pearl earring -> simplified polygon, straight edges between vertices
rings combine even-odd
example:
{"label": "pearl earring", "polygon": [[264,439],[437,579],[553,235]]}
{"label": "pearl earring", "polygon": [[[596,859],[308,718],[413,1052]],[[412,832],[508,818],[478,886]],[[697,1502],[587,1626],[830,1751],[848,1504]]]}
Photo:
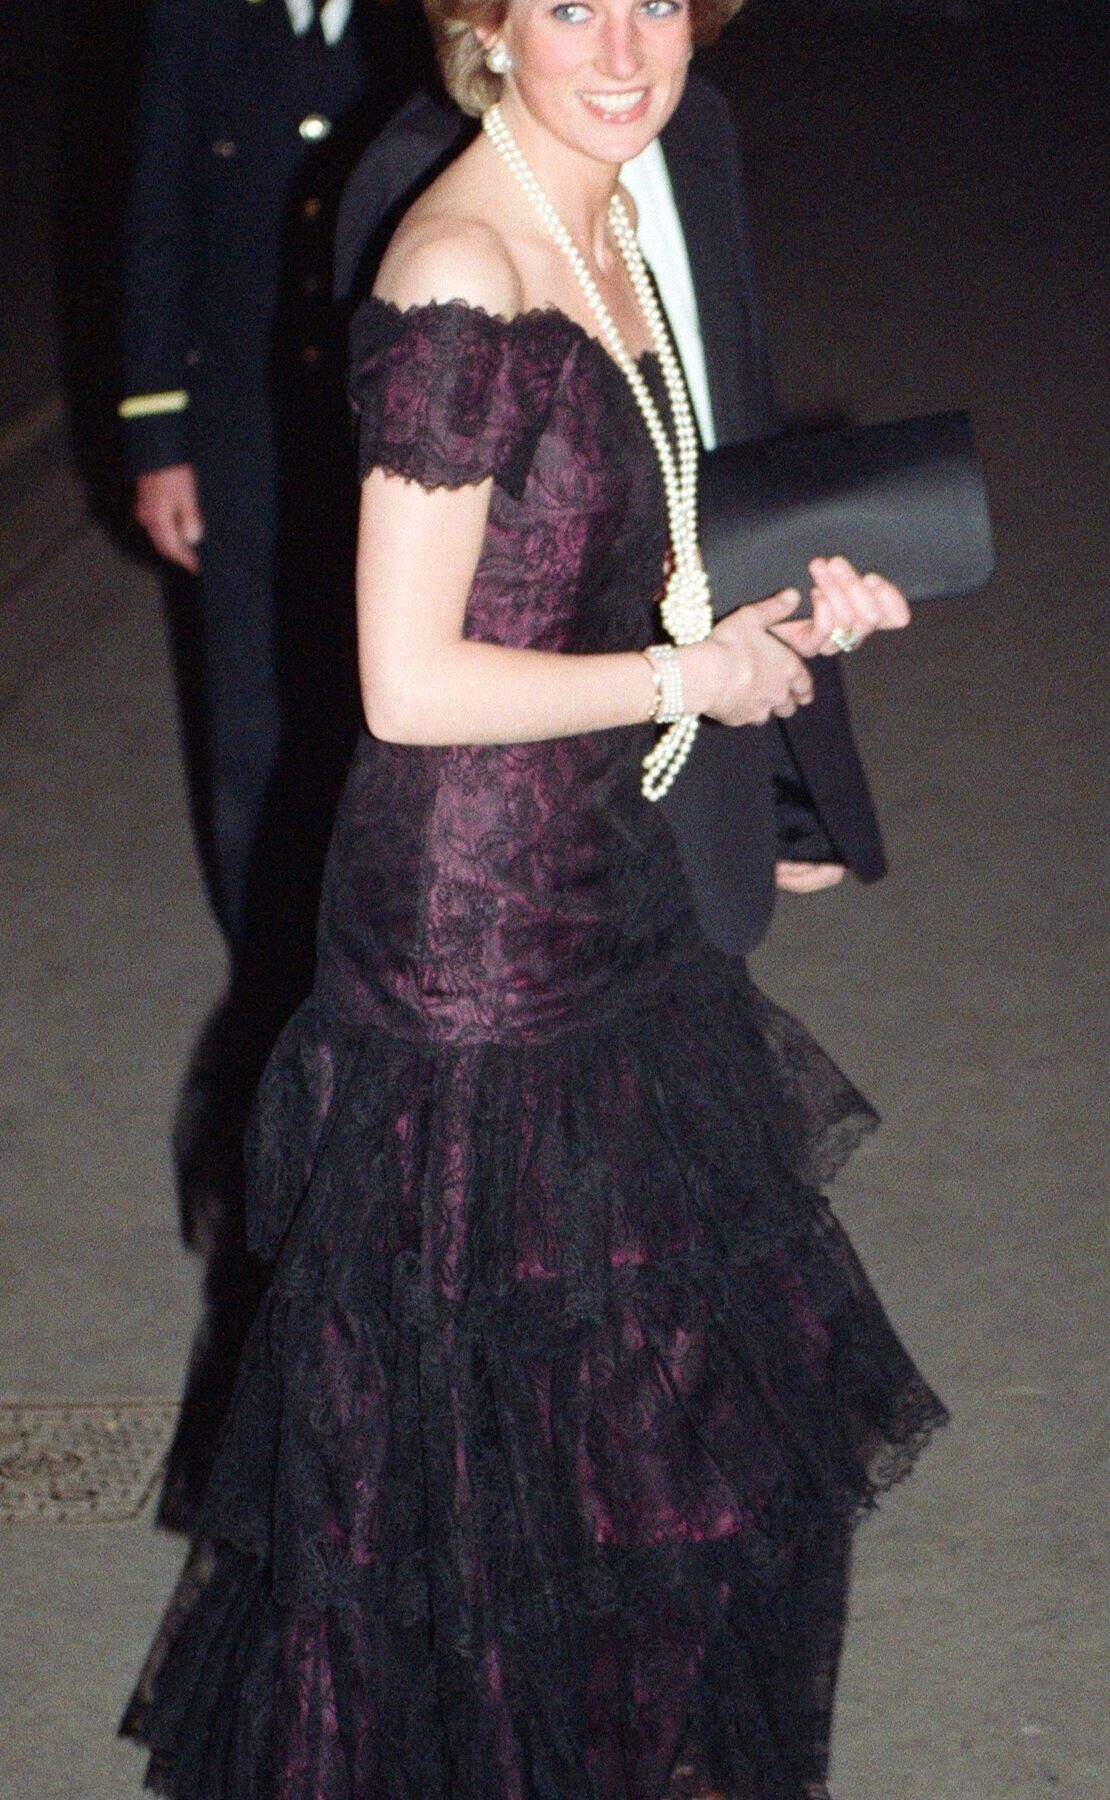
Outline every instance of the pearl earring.
{"label": "pearl earring", "polygon": [[503,77],[512,69],[512,58],[506,47],[501,43],[496,43],[485,52],[484,62],[491,73]]}

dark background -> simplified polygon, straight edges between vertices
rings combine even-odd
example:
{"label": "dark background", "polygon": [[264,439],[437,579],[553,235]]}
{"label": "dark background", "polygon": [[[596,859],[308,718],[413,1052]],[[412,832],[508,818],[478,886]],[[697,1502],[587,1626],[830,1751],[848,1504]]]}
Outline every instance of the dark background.
{"label": "dark background", "polygon": [[[1098,66],[1106,45],[1092,0],[841,0],[752,0],[707,63],[736,104],[752,164],[758,205],[764,196],[760,176],[772,176],[816,108],[829,107],[829,154],[852,160],[854,133],[872,135],[874,171],[883,178],[887,208],[904,203],[903,174],[911,173],[922,225],[949,180],[993,147],[1013,159],[1016,191],[1047,162],[1057,164],[1062,185],[1088,181],[1091,229],[1097,229],[1105,185],[1089,158],[1100,143]],[[0,56],[0,130],[4,176],[0,201],[0,450],[14,426],[22,438],[56,417],[59,392],[65,395],[72,443],[95,510],[117,515],[121,503],[113,426],[119,225],[126,184],[132,114],[146,9],[141,0],[27,0],[6,7]],[[885,211],[875,224],[896,244],[899,221]],[[828,231],[830,221],[807,218],[802,196],[796,224]],[[1059,239],[1046,218],[1046,241]]]}

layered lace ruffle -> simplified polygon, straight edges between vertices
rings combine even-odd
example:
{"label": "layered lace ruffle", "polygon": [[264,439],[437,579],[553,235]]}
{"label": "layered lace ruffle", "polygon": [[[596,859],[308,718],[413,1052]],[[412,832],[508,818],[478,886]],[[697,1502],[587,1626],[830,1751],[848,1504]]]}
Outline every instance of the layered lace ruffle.
{"label": "layered lace ruffle", "polygon": [[205,1513],[203,1544],[132,1709],[128,1727],[153,1747],[152,1780],[180,1800],[377,1800],[653,1800],[706,1790],[734,1800],[798,1800],[822,1791],[852,1521],[907,1470],[945,1410],[908,1358],[827,1203],[804,1178],[874,1125],[874,1115],[803,1030],[712,953],[618,1021],[541,1046],[422,1047],[378,1034],[336,1032],[312,1000],[290,1025],[260,1095],[254,1129],[254,1232],[281,1240],[275,1278],[250,1342]]}

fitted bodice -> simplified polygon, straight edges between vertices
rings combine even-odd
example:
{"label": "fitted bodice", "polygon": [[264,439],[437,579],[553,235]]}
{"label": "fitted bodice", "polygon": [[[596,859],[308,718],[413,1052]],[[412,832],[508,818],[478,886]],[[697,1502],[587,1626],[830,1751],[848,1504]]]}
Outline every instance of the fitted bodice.
{"label": "fitted bodice", "polygon": [[[621,649],[648,641],[651,611],[661,589],[667,533],[659,468],[628,383],[609,353],[573,319],[554,308],[534,309],[507,321],[461,302],[435,303],[402,311],[373,297],[360,309],[351,397],[358,419],[361,474],[377,465],[428,487],[455,488],[493,477],[487,528],[467,607],[465,634],[486,641],[569,652]],[[638,360],[641,371],[665,413],[667,400],[657,359],[650,351]]]}
{"label": "fitted bodice", "polygon": [[[623,1005],[629,994],[663,978],[697,937],[671,833],[639,791],[640,761],[653,735],[648,726],[508,745],[419,747],[361,739],[337,820],[325,886],[318,985],[332,1008],[407,1035],[459,1040],[547,1036]],[[376,466],[434,489],[492,480],[487,528],[466,609],[464,633],[481,641],[572,654],[629,649],[652,641],[667,544],[664,499],[655,455],[626,378],[600,344],[564,313],[539,309],[506,321],[457,301],[403,311],[371,298],[358,319],[352,388],[363,473]],[[666,397],[657,360],[648,354],[640,365],[662,405]]]}

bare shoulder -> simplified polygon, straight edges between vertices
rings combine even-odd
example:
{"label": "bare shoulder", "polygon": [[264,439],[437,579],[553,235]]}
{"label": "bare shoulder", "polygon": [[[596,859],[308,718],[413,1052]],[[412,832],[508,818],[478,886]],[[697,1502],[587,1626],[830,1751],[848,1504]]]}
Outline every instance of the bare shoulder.
{"label": "bare shoulder", "polygon": [[375,285],[376,294],[400,307],[457,300],[512,318],[523,306],[523,289],[519,273],[502,237],[492,225],[455,207],[436,204],[433,190],[404,217],[384,256]]}

